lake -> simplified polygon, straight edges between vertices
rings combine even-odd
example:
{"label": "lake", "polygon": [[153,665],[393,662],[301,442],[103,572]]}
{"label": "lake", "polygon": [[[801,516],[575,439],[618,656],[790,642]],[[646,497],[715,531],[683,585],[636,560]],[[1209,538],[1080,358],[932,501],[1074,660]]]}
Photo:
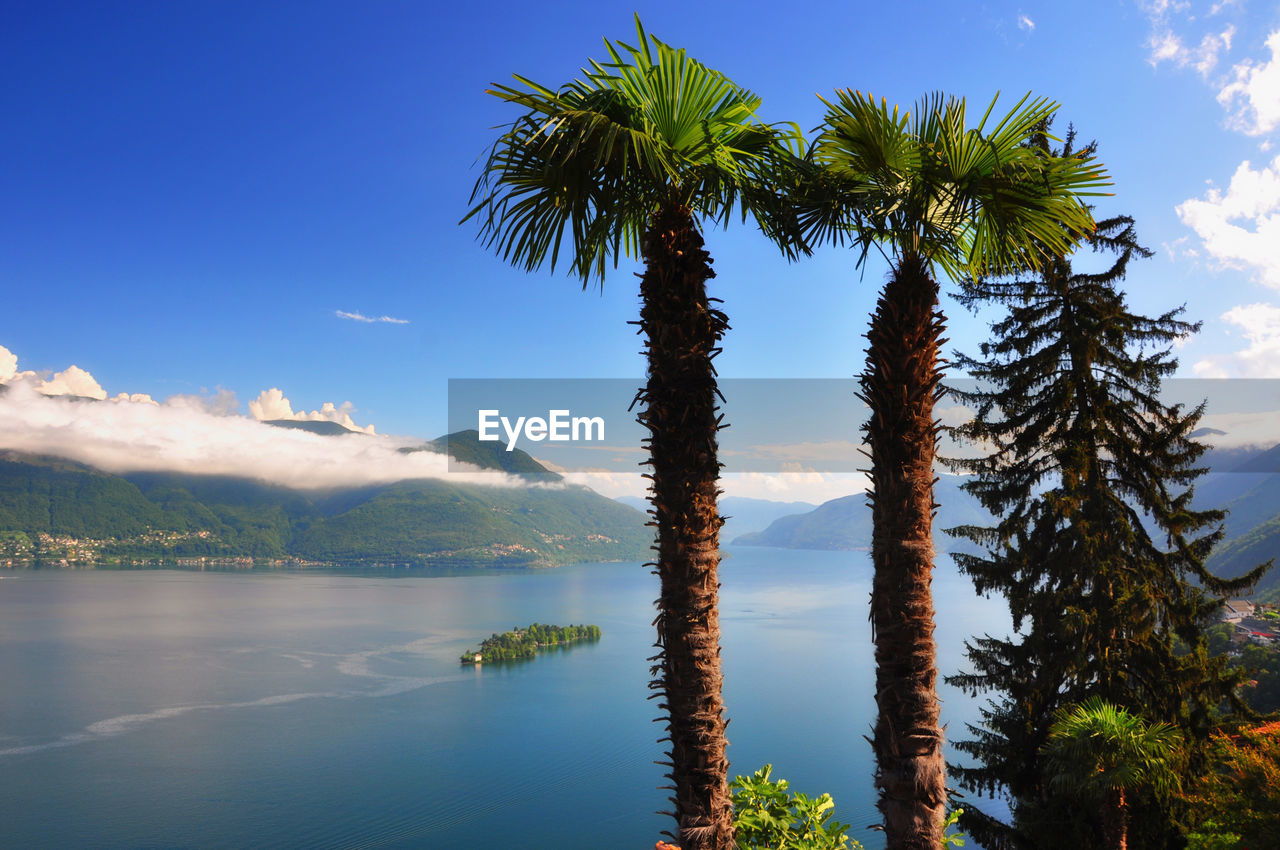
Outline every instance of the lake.
{"label": "lake", "polygon": [[[587,564],[542,571],[435,575],[423,573],[120,571],[45,570],[0,572],[0,845],[8,847],[207,847],[650,848],[672,821],[653,812],[666,808],[653,703],[646,701],[656,579],[640,564]],[[746,774],[767,763],[798,792],[834,794],[837,815],[868,848],[879,847],[871,779],[872,653],[867,616],[870,566],[865,553],[733,548],[721,567],[723,651],[732,771]],[[982,600],[948,564],[935,578],[941,671],[951,673],[963,666],[962,642],[973,632],[1007,633],[1009,619],[999,600]],[[490,634],[533,622],[598,624],[603,639],[508,666],[459,666],[458,655]],[[944,718],[957,738],[978,710],[975,701],[944,687]]]}

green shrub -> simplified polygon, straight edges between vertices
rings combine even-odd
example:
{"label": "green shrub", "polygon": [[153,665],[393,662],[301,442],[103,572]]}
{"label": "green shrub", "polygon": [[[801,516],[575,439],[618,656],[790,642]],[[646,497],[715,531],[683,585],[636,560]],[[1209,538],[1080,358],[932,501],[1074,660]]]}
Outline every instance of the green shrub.
{"label": "green shrub", "polygon": [[750,777],[738,776],[731,785],[734,802],[737,843],[740,850],[857,850],[863,845],[848,838],[846,831],[850,826],[831,819],[834,802],[828,793],[813,799],[802,793],[789,793],[787,780],[770,780],[772,765],[766,765]]}
{"label": "green shrub", "polygon": [[[730,786],[734,801],[736,840],[739,850],[861,850],[863,844],[846,836],[850,825],[831,820],[835,803],[830,794],[825,793],[814,799],[802,793],[790,793],[787,780],[771,780],[772,765],[767,764],[750,777],[737,776]],[[956,825],[963,809],[951,811],[944,825],[943,847],[962,847],[966,837],[960,832],[945,832]]]}

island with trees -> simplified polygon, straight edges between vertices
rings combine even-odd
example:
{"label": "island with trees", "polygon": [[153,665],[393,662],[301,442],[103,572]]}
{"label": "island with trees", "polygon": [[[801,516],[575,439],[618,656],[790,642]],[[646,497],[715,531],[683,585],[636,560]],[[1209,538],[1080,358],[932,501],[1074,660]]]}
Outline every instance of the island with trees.
{"label": "island with trees", "polygon": [[501,634],[493,634],[482,642],[479,648],[462,654],[460,662],[478,664],[530,659],[543,649],[555,646],[565,646],[578,642],[594,642],[600,640],[601,630],[597,625],[572,625],[566,626],[534,623],[524,628],[517,627]]}

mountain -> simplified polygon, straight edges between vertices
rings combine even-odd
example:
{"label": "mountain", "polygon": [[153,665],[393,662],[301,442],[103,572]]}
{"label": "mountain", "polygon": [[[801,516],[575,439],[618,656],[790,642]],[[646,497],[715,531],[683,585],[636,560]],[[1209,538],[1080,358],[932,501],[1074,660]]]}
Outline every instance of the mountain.
{"label": "mountain", "polygon": [[[1227,509],[1226,534],[1206,561],[1210,571],[1228,578],[1238,576],[1264,561],[1275,559],[1278,565],[1265,575],[1255,591],[1255,599],[1280,601],[1280,474],[1266,471],[1280,466],[1280,447],[1270,449],[1244,448],[1206,452],[1206,464],[1211,471],[1196,483],[1194,506],[1200,509],[1215,507]],[[829,501],[807,513],[779,518],[761,532],[744,534],[731,541],[737,545],[806,549],[870,549],[871,513],[863,493]],[[935,498],[940,506],[934,521],[934,540],[939,551],[954,551],[971,544],[943,534],[945,529],[961,525],[990,525],[991,518],[976,500],[961,490],[958,476],[941,476],[935,487]]]}
{"label": "mountain", "polygon": [[142,534],[151,528],[172,528],[173,522],[160,507],[152,503],[130,482],[72,462],[50,457],[35,457],[4,450],[0,455],[0,534],[21,532],[84,537],[107,537]]}
{"label": "mountain", "polygon": [[786,516],[805,513],[814,510],[818,505],[802,501],[787,502],[741,497],[726,497],[719,500],[719,508],[726,521],[721,531],[721,538],[726,541],[732,541],[745,534],[764,530],[775,521]]}
{"label": "mountain", "polygon": [[275,420],[261,420],[264,424],[276,427],[307,431],[313,433],[324,436],[339,436],[349,434],[358,434],[362,432],[352,430],[337,422],[329,421],[295,420],[277,419]]}
{"label": "mountain", "polygon": [[0,563],[164,563],[192,559],[245,562],[264,561],[340,564],[485,565],[532,567],[601,560],[644,560],[652,537],[643,514],[580,486],[567,484],[526,455],[509,459],[492,457],[464,433],[435,441],[458,451],[466,462],[498,469],[504,460],[520,477],[539,477],[538,486],[513,486],[509,477],[494,485],[455,484],[439,479],[409,480],[393,484],[322,491],[300,491],[242,478],[156,473],[113,475],[62,459],[0,452]]}
{"label": "mountain", "polygon": [[[1207,560],[1207,566],[1213,572],[1228,578],[1238,576],[1260,563],[1273,559],[1280,563],[1280,473],[1280,445],[1268,448],[1259,447],[1213,448],[1203,456],[1202,463],[1211,470],[1196,485],[1194,504],[1198,509],[1221,508],[1226,509],[1225,534]],[[1261,579],[1254,595],[1259,600],[1280,598],[1280,567],[1275,567]]]}
{"label": "mountain", "polygon": [[[872,525],[871,514],[865,494],[859,493],[826,502],[807,513],[779,518],[761,532],[743,535],[732,541],[737,545],[806,549],[841,550],[870,549]],[[961,525],[988,523],[990,517],[977,501],[960,489],[960,479],[955,476],[942,476],[935,485],[935,500],[941,505],[933,523],[935,543],[940,551],[950,551],[968,543],[947,536],[942,530]]]}
{"label": "mountain", "polygon": [[562,476],[548,470],[520,448],[508,452],[504,443],[500,441],[481,441],[477,430],[471,429],[452,433],[433,441],[420,449],[409,449],[415,451],[426,450],[446,454],[458,461],[485,469],[497,470],[545,481],[562,481]]}
{"label": "mountain", "polygon": [[810,512],[782,517],[774,521],[763,531],[742,535],[731,541],[736,545],[804,549],[837,550],[852,550],[868,548],[870,544],[871,518],[864,494],[855,494],[825,502]]}
{"label": "mountain", "polygon": [[[718,500],[718,508],[725,520],[720,533],[722,543],[728,543],[745,534],[761,531],[781,517],[811,511],[817,506],[812,503],[799,501],[787,502],[741,497],[725,497]],[[615,500],[648,514],[649,506],[648,499],[623,495]]]}

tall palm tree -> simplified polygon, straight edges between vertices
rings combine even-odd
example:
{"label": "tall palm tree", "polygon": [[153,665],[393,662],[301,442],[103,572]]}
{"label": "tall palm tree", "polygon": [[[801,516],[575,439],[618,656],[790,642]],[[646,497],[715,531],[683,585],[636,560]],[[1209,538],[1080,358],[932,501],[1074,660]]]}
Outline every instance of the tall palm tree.
{"label": "tall palm tree", "polygon": [[805,244],[851,241],[861,249],[860,266],[874,246],[889,257],[891,271],[871,321],[866,366],[860,378],[860,396],[871,410],[864,429],[871,459],[872,554],[874,565],[871,616],[875,646],[877,719],[872,742],[877,760],[876,784],[889,849],[939,847],[946,804],[945,771],[936,684],[933,607],[930,586],[934,555],[932,535],[934,460],[939,430],[932,411],[941,393],[943,316],[939,313],[937,271],[962,281],[965,276],[1038,267],[1043,259],[1092,229],[1092,219],[1080,196],[1106,183],[1100,168],[1087,157],[1051,158],[1028,144],[1055,110],[1057,104],[1025,97],[988,132],[994,100],[975,129],[966,127],[965,101],[934,94],[905,114],[856,91],[841,89],[830,103],[801,180],[793,189]]}
{"label": "tall palm tree", "polygon": [[1127,850],[1127,794],[1145,787],[1164,795],[1176,787],[1179,778],[1173,765],[1181,739],[1175,727],[1164,723],[1147,724],[1143,719],[1098,697],[1092,697],[1084,702],[1058,710],[1043,751],[1049,771],[1049,787],[1059,792],[1085,796],[1099,802],[1104,845],[1111,850]]}
{"label": "tall palm tree", "polygon": [[609,59],[584,69],[583,78],[554,90],[517,75],[518,86],[495,85],[491,94],[525,109],[494,144],[472,197],[484,244],[515,265],[530,270],[557,263],[567,235],[567,262],[585,286],[594,278],[602,282],[611,259],[615,269],[621,254],[643,257],[640,326],[647,358],[647,383],[636,397],[649,437],[652,518],[657,530],[655,571],[660,579],[652,689],[666,717],[677,841],[687,850],[733,847],[732,804],[728,786],[718,620],[718,534],[723,521],[718,512],[717,388],[713,359],[729,323],[705,288],[714,271],[700,231],[700,220],[725,221],[736,210],[768,222],[778,201],[760,180],[783,134],[757,121],[758,96],[646,33],[636,17],[638,46],[606,42]]}

